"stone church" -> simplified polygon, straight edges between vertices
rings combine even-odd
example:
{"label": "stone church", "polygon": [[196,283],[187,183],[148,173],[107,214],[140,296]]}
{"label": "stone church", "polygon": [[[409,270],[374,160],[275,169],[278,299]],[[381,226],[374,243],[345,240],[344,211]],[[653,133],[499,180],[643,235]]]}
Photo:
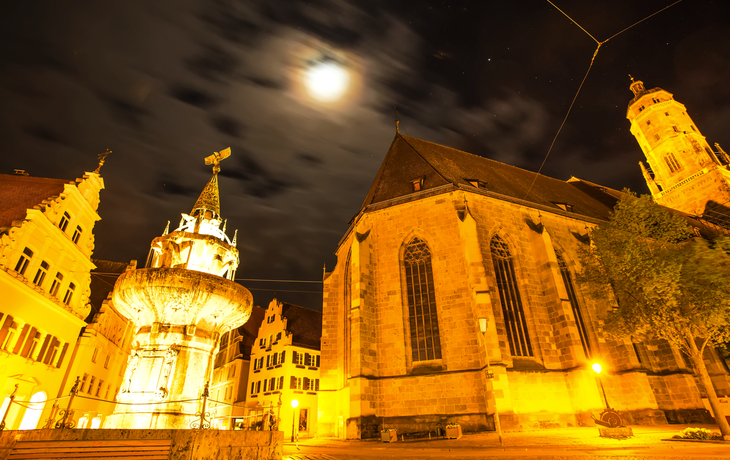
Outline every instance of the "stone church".
{"label": "stone church", "polygon": [[[668,344],[610,340],[602,330],[600,318],[609,305],[595,303],[575,281],[579,248],[589,244],[588,230],[607,220],[621,193],[580,179],[558,180],[397,132],[360,210],[336,250],[338,263],[332,272],[325,273],[324,290],[319,435],[353,438],[376,437],[381,429],[396,428],[400,433],[432,431],[449,423],[459,423],[465,431],[493,430],[496,411],[504,429],[592,424],[591,415],[600,413],[607,403],[633,424],[704,421],[710,417],[687,360]],[[636,81],[627,117],[650,165],[642,167],[652,192],[664,204],[692,214],[703,214],[706,203],[727,201],[727,156],[711,149],[681,105],[662,89],[646,90]],[[720,398],[730,396],[727,362],[720,351],[710,350],[705,357]],[[718,230],[703,220],[689,218],[700,232]],[[603,390],[590,365],[601,362]]]}

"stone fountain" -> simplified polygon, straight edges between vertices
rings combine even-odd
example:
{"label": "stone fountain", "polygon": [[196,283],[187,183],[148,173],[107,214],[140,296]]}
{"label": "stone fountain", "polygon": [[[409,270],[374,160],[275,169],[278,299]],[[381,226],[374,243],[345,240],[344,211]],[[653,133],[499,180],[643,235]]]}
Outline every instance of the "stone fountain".
{"label": "stone fountain", "polygon": [[252,309],[252,296],[246,288],[233,281],[239,261],[235,237],[231,241],[226,234],[226,223],[221,219],[218,185],[219,162],[230,155],[230,148],[206,158],[206,164],[213,164],[213,175],[188,215],[184,213],[177,229],[169,233],[169,223],[162,236],[153,239],[146,267],[125,272],[118,278],[113,291],[112,300],[115,308],[134,322],[137,330],[114,414],[107,419],[105,428],[191,428],[200,423],[201,397],[207,386],[219,337],[222,332],[242,325],[249,319]]}

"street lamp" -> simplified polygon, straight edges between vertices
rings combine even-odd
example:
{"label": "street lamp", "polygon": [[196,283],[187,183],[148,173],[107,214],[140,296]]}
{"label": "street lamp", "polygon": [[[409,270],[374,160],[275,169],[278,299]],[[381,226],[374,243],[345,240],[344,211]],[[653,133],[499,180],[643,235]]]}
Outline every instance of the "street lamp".
{"label": "street lamp", "polygon": [[295,399],[291,400],[291,405],[293,409],[293,422],[292,429],[291,442],[295,442],[295,436],[296,416],[296,409],[299,405],[299,401]]}
{"label": "street lamp", "polygon": [[[488,353],[486,336],[487,330],[487,324],[488,322],[486,317],[479,317],[478,320],[479,329],[483,337],[483,340],[485,352],[485,356],[487,368],[486,373],[486,377],[490,382],[495,377],[491,370],[490,363],[489,353]],[[495,426],[500,442],[500,446],[504,446],[501,428],[497,407],[496,399],[494,395],[493,386],[488,384],[487,395],[487,399],[493,403],[494,407],[494,412],[493,417]],[[487,402],[487,410],[489,405]]]}
{"label": "street lamp", "polygon": [[592,369],[596,374],[601,390],[607,410],[611,409],[608,403],[604,387],[602,383],[602,379],[600,378],[600,374],[602,370],[602,366],[597,362],[592,365]]}

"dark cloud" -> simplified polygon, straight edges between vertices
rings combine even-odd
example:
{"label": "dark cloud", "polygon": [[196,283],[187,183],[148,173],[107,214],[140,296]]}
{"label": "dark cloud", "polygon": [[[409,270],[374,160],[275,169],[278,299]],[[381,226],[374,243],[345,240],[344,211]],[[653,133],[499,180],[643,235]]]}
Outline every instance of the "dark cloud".
{"label": "dark cloud", "polygon": [[144,122],[144,118],[150,115],[150,111],[146,109],[126,101],[118,97],[106,94],[101,94],[101,100],[105,102],[107,106],[116,120],[123,123],[128,126],[137,129],[142,127]]}
{"label": "dark cloud", "polygon": [[221,46],[212,44],[202,45],[203,49],[197,53],[197,55],[187,60],[186,65],[188,69],[197,75],[207,80],[214,81],[223,81],[233,76],[240,63],[239,59],[232,53]]}
{"label": "dark cloud", "polygon": [[324,162],[322,159],[312,154],[306,153],[299,153],[296,157],[304,163],[311,166],[321,166]]}
{"label": "dark cloud", "polygon": [[158,178],[155,185],[154,194],[158,196],[169,195],[175,195],[191,197],[201,193],[202,187],[197,188],[183,183],[175,179],[168,176],[163,176]]}
{"label": "dark cloud", "polygon": [[267,89],[280,90],[284,89],[285,85],[280,81],[268,78],[259,77],[255,77],[246,77],[245,80],[250,82],[257,86]]}
{"label": "dark cloud", "polygon": [[23,131],[27,134],[33,137],[46,142],[58,144],[63,145],[69,145],[69,143],[57,132],[52,128],[42,125],[31,125],[23,128]]}
{"label": "dark cloud", "polygon": [[282,177],[278,177],[270,172],[257,160],[249,153],[240,148],[235,148],[236,154],[231,163],[227,164],[222,170],[220,175],[226,177],[236,180],[245,192],[247,194],[260,199],[268,199],[285,192],[293,187],[293,183]]}
{"label": "dark cloud", "polygon": [[215,128],[217,130],[222,133],[232,137],[239,137],[244,129],[243,125],[239,122],[227,116],[217,116],[212,119],[211,123]]}
{"label": "dark cloud", "polygon": [[217,99],[210,94],[194,88],[180,85],[175,85],[170,89],[169,94],[176,99],[191,105],[202,108],[208,108],[218,103]]}

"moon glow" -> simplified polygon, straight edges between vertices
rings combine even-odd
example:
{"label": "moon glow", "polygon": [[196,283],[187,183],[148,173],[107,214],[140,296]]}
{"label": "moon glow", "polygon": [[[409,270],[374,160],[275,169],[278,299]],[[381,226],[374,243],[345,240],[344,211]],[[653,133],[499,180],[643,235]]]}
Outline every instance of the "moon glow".
{"label": "moon glow", "polygon": [[320,101],[325,102],[332,102],[338,100],[344,95],[348,88],[350,80],[349,73],[343,68],[335,63],[329,62],[325,62],[316,64],[308,69],[305,76],[305,83],[307,90],[311,96]]}

